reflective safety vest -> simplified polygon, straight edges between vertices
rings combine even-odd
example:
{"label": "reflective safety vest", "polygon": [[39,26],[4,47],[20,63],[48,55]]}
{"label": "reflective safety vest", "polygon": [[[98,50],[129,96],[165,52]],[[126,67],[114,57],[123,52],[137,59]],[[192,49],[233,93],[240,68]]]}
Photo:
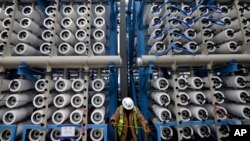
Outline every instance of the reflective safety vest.
{"label": "reflective safety vest", "polygon": [[[118,135],[121,136],[123,128],[124,121],[124,117],[123,106],[120,106],[119,109],[119,114],[120,114],[118,122]],[[138,135],[138,129],[137,131],[138,126],[137,119],[137,111],[136,107],[133,108],[134,114],[133,113],[134,117],[134,125],[135,123],[134,127],[136,132],[136,135]]]}

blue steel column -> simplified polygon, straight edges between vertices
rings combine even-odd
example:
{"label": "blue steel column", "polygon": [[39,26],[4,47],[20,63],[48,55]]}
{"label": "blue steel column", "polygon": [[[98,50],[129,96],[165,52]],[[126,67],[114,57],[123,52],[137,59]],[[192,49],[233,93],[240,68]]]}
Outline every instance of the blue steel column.
{"label": "blue steel column", "polygon": [[[117,105],[118,93],[118,69],[113,67],[113,63],[111,62],[110,61],[110,65],[109,86],[109,95],[110,99],[109,100],[109,105],[108,118],[109,120],[114,113],[115,113]],[[110,9],[110,20],[109,18],[110,25],[109,29],[110,33],[109,40],[109,54],[111,55],[115,55],[119,54],[117,52],[117,4],[113,1],[115,0],[111,0],[109,1]],[[108,125],[108,138],[112,141],[114,141],[114,131],[111,125]]]}
{"label": "blue steel column", "polygon": [[135,4],[134,0],[129,0],[128,6],[127,17],[127,27],[129,35],[128,45],[129,61],[129,76],[130,96],[133,100],[136,106],[138,106],[137,101],[136,93],[135,82],[133,72],[135,66],[134,65],[134,57],[137,57],[134,54],[135,50],[136,50],[134,45],[135,39],[134,41],[135,33],[135,25],[136,17]]}
{"label": "blue steel column", "polygon": [[[144,6],[143,1],[141,2],[136,1],[137,20],[137,31],[138,29],[137,36],[137,44],[138,49],[137,51],[138,57],[141,57],[145,52],[144,35],[143,19],[143,12]],[[148,109],[147,94],[147,90],[145,88],[147,82],[146,77],[145,68],[139,68],[139,77],[140,99],[140,108],[141,112],[145,118],[147,121],[148,119]]]}
{"label": "blue steel column", "polygon": [[[143,18],[144,4],[144,0],[140,0],[142,1],[136,1],[135,3],[136,9],[136,15],[137,21],[136,19],[137,37],[137,56],[140,57],[145,54],[144,31]],[[145,73],[145,68],[139,68],[139,94],[140,100],[139,104],[140,110],[142,114],[147,121],[149,120],[149,116],[147,94],[147,79],[148,79],[146,71]],[[139,136],[141,140],[144,140],[144,134],[141,129],[140,135]]]}

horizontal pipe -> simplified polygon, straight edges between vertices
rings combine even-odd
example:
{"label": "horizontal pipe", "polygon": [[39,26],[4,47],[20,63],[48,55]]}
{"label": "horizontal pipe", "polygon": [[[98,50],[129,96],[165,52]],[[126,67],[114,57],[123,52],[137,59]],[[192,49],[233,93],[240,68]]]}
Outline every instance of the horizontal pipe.
{"label": "horizontal pipe", "polygon": [[20,65],[21,62],[28,62],[26,63],[30,65],[29,66],[39,67],[43,67],[50,66],[54,68],[63,68],[61,67],[74,68],[81,67],[85,65],[92,68],[98,68],[106,66],[109,66],[110,63],[112,63],[118,66],[120,66],[122,61],[121,62],[121,58],[118,56],[89,56],[91,57],[85,56],[62,56],[64,57],[58,56],[53,57],[45,56],[26,57],[22,57],[16,56],[17,57],[12,56],[10,57],[0,58],[0,64],[4,66],[13,67],[21,66]]}
{"label": "horizontal pipe", "polygon": [[3,115],[3,123],[7,125],[10,125],[18,122],[26,118],[30,115],[31,115],[34,109],[34,107],[21,107],[23,108],[19,108],[10,110]]}
{"label": "horizontal pipe", "polygon": [[221,54],[219,55],[197,55],[193,56],[189,55],[172,55],[174,56],[169,55],[161,56],[145,55],[141,56],[143,57],[137,58],[137,65],[140,66],[146,66],[150,63],[153,63],[158,66],[170,66],[173,64],[181,65],[194,66],[199,66],[202,64],[207,64],[211,62],[215,65],[219,64],[223,64],[227,63],[233,59],[237,60],[238,63],[250,63],[250,55],[246,54],[234,54],[233,56],[229,54]]}
{"label": "horizontal pipe", "polygon": [[34,88],[34,86],[32,82],[33,81],[31,81],[27,79],[16,79],[12,80],[9,84],[9,88],[11,92],[17,92],[26,91]]}
{"label": "horizontal pipe", "polygon": [[9,108],[14,108],[19,107],[31,102],[33,100],[34,96],[35,95],[30,94],[26,93],[28,94],[23,93],[25,94],[12,94],[8,96],[5,102],[6,102],[6,106]]}

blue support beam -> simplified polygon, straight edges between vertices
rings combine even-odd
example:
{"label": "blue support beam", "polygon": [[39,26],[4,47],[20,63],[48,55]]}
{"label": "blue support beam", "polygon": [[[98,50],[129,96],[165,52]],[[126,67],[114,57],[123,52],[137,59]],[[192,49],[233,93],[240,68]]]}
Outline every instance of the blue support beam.
{"label": "blue support beam", "polygon": [[[137,36],[137,57],[140,57],[145,54],[145,41],[144,36],[145,38],[144,31],[143,18],[144,4],[144,0],[140,0],[142,1],[135,1],[136,20]],[[140,100],[139,104],[140,110],[142,114],[146,120],[149,120],[148,102],[147,95],[147,84],[149,76],[149,75],[146,68],[139,68],[139,94]],[[139,139],[143,141],[145,136],[142,130],[139,130]],[[149,68],[148,69],[149,71]]]}
{"label": "blue support beam", "polygon": [[[109,108],[107,115],[109,120],[114,113],[115,113],[117,105],[118,93],[118,70],[111,61],[110,63],[109,68],[110,73],[109,76],[109,81],[110,85],[109,90],[109,97],[110,95],[109,102]],[[112,55],[116,55],[118,54],[117,39],[117,17],[118,7],[116,2],[114,1],[116,0],[111,0],[108,2],[110,7],[110,12],[109,23],[110,21],[109,28],[110,33],[109,40],[109,54]],[[114,137],[114,131],[112,126],[110,125],[109,124],[107,128],[109,135],[108,133],[108,138],[113,141],[115,140]]]}
{"label": "blue support beam", "polygon": [[131,95],[130,96],[133,100],[136,106],[138,106],[136,92],[134,76],[133,72],[134,68],[134,56],[135,58],[134,54],[135,50],[136,50],[134,45],[135,41],[135,27],[136,17],[135,4],[134,0],[129,0],[128,6],[127,17],[127,25],[126,23],[128,29],[129,37],[128,43],[129,63],[129,79],[130,83],[129,83]]}

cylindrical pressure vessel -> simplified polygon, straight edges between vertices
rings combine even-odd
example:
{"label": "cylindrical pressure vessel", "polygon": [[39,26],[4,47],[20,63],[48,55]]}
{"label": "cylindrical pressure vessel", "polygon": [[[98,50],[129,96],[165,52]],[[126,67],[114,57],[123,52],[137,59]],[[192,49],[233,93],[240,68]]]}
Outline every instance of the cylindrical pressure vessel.
{"label": "cylindrical pressure vessel", "polygon": [[11,92],[19,92],[29,90],[34,88],[34,83],[33,85],[32,81],[25,79],[16,79],[12,80],[9,84],[9,88]]}
{"label": "cylindrical pressure vessel", "polygon": [[151,80],[151,84],[155,89],[160,90],[167,90],[169,86],[169,83],[167,79],[162,77],[161,77],[159,78],[158,78]]}
{"label": "cylindrical pressure vessel", "polygon": [[226,76],[228,77],[224,77],[223,80],[225,83],[227,87],[236,88],[245,88],[246,86],[246,82],[247,82],[245,78],[242,76]]}
{"label": "cylindrical pressure vessel", "polygon": [[93,128],[92,130],[91,128],[90,135],[90,139],[94,141],[101,141],[102,140],[104,136],[104,132],[102,128]]}
{"label": "cylindrical pressure vessel", "polygon": [[72,96],[71,94],[58,94],[60,95],[56,95],[53,100],[53,105],[54,103],[55,107],[60,108],[67,106],[69,103],[70,105],[70,100]]}
{"label": "cylindrical pressure vessel", "polygon": [[35,95],[33,94],[27,93],[29,94],[14,94],[8,95],[7,99],[6,100],[6,106],[9,108],[14,108],[19,107],[31,102],[33,99]]}
{"label": "cylindrical pressure vessel", "polygon": [[168,106],[170,103],[170,97],[167,93],[163,92],[152,92],[151,94],[151,98],[158,104],[161,106]]}
{"label": "cylindrical pressure vessel", "polygon": [[90,118],[93,123],[95,124],[99,124],[104,122],[105,112],[105,108],[103,105],[103,107],[95,109],[91,114]]}
{"label": "cylindrical pressure vessel", "polygon": [[[173,136],[173,131],[171,127],[167,126],[161,126],[160,131],[161,129],[160,134],[160,135],[163,140],[170,140]],[[153,120],[152,121],[155,126],[156,128],[157,126],[157,122],[161,122],[155,117],[151,119]]]}
{"label": "cylindrical pressure vessel", "polygon": [[71,107],[68,107],[61,109],[54,112],[52,116],[52,122],[55,124],[62,124],[69,118],[70,114],[73,110],[73,108]]}
{"label": "cylindrical pressure vessel", "polygon": [[93,80],[91,84],[92,89],[97,92],[98,92],[102,91],[105,87],[105,81],[102,79],[98,78],[94,80]]}
{"label": "cylindrical pressure vessel", "polygon": [[152,109],[155,114],[158,118],[159,120],[163,122],[164,121],[169,121],[172,117],[172,115],[170,111],[166,108],[161,107],[155,104],[153,104],[152,107]]}
{"label": "cylindrical pressure vessel", "polygon": [[103,106],[105,102],[106,98],[105,94],[103,93],[98,93],[94,94],[91,98],[91,102],[92,106],[96,107],[94,108],[99,108]]}
{"label": "cylindrical pressure vessel", "polygon": [[71,89],[71,85],[72,81],[67,79],[60,79],[56,81],[55,84],[55,89],[59,92],[64,92]]}
{"label": "cylindrical pressure vessel", "polygon": [[17,122],[22,120],[28,116],[33,112],[34,108],[35,107],[21,107],[23,108],[19,108],[7,111],[3,116],[3,123],[7,125],[11,125],[12,124],[17,123]]}

